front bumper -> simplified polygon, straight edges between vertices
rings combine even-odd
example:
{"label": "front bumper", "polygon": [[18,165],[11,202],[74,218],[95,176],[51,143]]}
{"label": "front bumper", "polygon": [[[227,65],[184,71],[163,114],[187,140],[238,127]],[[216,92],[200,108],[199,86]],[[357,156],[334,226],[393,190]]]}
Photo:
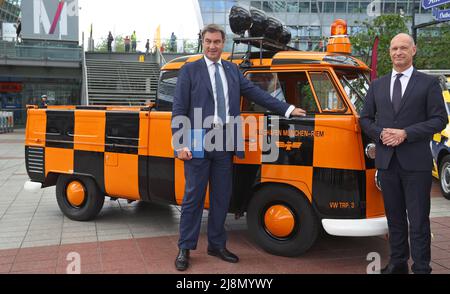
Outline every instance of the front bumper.
{"label": "front bumper", "polygon": [[386,217],[377,217],[379,218],[361,219],[323,219],[322,222],[323,227],[328,234],[338,236],[360,237],[373,236],[386,235],[388,232],[388,228],[387,221]]}
{"label": "front bumper", "polygon": [[24,185],[24,190],[28,192],[35,193],[39,192],[39,191],[42,187],[42,183],[30,181],[26,181]]}

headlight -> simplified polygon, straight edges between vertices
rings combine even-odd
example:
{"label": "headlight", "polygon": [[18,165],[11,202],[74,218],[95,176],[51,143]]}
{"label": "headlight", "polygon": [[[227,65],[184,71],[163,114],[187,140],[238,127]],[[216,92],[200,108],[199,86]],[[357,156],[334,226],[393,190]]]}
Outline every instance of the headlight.
{"label": "headlight", "polygon": [[371,143],[367,145],[365,149],[365,153],[367,157],[371,159],[375,159],[376,155],[376,147],[375,143]]}

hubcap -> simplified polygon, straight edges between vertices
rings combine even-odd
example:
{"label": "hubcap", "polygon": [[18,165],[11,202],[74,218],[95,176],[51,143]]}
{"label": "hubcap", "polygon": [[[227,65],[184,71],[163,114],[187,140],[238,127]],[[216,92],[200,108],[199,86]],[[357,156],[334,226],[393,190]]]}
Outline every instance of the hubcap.
{"label": "hubcap", "polygon": [[440,179],[442,188],[445,193],[449,193],[450,191],[450,163],[446,162],[445,162],[442,167]]}
{"label": "hubcap", "polygon": [[67,187],[66,191],[67,199],[70,204],[75,207],[80,207],[83,203],[85,200],[85,190],[83,184],[78,181],[72,181]]}
{"label": "hubcap", "polygon": [[291,210],[287,207],[283,205],[276,205],[269,207],[266,212],[264,218],[264,222],[266,230],[272,235],[279,238],[285,238],[289,236],[293,232],[295,224],[295,219],[294,215]]}

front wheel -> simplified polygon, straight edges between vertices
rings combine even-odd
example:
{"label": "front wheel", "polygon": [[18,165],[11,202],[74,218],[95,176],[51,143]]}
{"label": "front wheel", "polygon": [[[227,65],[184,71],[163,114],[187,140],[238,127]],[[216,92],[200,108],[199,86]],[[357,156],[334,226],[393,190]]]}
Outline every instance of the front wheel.
{"label": "front wheel", "polygon": [[78,221],[89,221],[96,217],[102,208],[104,203],[104,198],[97,185],[94,180],[88,177],[68,175],[59,175],[56,187],[56,196],[58,205],[63,213],[70,219]]}
{"label": "front wheel", "polygon": [[303,194],[290,188],[279,186],[268,186],[256,192],[248,205],[247,216],[248,229],[249,233],[256,243],[269,253],[284,256],[297,256],[302,254],[311,248],[317,239],[320,230],[320,226],[317,217],[308,201]]}
{"label": "front wheel", "polygon": [[442,194],[446,199],[450,200],[450,155],[446,155],[442,160],[440,164],[439,173],[440,186]]}

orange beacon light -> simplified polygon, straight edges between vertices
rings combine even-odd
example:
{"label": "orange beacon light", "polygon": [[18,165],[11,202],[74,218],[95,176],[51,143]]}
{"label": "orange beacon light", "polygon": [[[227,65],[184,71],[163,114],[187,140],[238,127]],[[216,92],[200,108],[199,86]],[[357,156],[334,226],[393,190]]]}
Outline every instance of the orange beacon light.
{"label": "orange beacon light", "polygon": [[331,26],[331,35],[328,41],[327,52],[334,53],[351,54],[351,44],[347,34],[347,24],[345,20],[341,19],[336,19]]}

